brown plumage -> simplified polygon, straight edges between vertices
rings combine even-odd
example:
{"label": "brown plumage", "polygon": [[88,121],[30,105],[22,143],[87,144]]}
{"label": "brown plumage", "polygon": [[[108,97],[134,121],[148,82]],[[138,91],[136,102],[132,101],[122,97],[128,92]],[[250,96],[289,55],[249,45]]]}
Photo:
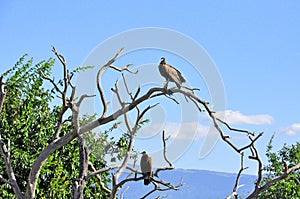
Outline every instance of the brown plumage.
{"label": "brown plumage", "polygon": [[143,173],[144,181],[144,185],[148,185],[150,182],[150,175],[152,178],[152,168],[153,170],[152,158],[149,156],[148,155],[144,150],[142,153],[143,154],[141,158],[140,164],[142,173]]}
{"label": "brown plumage", "polygon": [[170,65],[166,63],[164,56],[163,58],[162,56],[161,61],[158,67],[159,67],[160,74],[165,78],[167,82],[165,86],[167,88],[168,83],[169,81],[174,82],[179,89],[181,88],[181,84],[186,81],[182,75],[177,69]]}

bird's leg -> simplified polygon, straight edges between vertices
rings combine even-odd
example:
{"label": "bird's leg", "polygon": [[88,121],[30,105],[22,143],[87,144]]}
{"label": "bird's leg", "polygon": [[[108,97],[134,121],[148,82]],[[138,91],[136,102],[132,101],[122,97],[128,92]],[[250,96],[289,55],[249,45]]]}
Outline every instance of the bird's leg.
{"label": "bird's leg", "polygon": [[167,88],[169,80],[166,80],[164,83],[164,89],[167,90]]}

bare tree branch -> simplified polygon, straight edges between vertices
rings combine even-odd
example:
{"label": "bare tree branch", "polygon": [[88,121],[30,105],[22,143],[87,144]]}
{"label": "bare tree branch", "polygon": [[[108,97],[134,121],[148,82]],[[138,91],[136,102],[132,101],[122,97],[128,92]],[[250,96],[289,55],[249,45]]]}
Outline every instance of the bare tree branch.
{"label": "bare tree branch", "polygon": [[[174,190],[178,190],[179,188],[179,187],[183,186],[182,179],[181,182],[176,186],[175,186],[170,183],[162,181],[164,180],[159,180],[159,181],[151,177],[151,181],[154,186],[152,190],[144,195],[142,198],[146,198],[147,197],[156,191],[161,191]],[[162,132],[163,149],[164,147],[163,154],[165,160],[169,165],[169,167],[159,168],[158,167],[154,173],[154,176],[158,177],[158,173],[161,171],[168,170],[173,170],[174,168],[171,162],[168,160],[166,152],[167,152],[166,142],[168,138],[165,138],[165,131]],[[162,188],[158,185],[162,185],[166,187],[168,188]]]}
{"label": "bare tree branch", "polygon": [[245,130],[234,128],[232,128],[229,124],[222,120],[218,118],[217,117],[217,121],[218,121],[225,125],[229,130],[239,132],[245,133],[249,135],[255,136],[256,135],[252,132]]}
{"label": "bare tree branch", "polygon": [[[22,193],[16,179],[13,168],[11,164],[11,159],[10,161],[11,154],[10,141],[11,140],[7,139],[7,147],[4,143],[1,136],[2,135],[2,131],[0,131],[0,147],[1,153],[3,158],[7,173],[9,179],[7,181],[1,174],[0,176],[0,180],[11,185],[15,194],[18,199],[22,199],[23,197]],[[1,76],[0,79],[0,115],[2,112],[2,110],[4,102],[6,95],[6,91],[4,90],[4,86],[5,84],[3,80],[3,76]]]}
{"label": "bare tree branch", "polygon": [[40,71],[41,77],[47,80],[54,86],[55,90],[61,94],[63,94],[63,92],[58,86],[55,82],[54,79],[49,78],[51,77],[48,77],[45,75],[44,74],[42,71]]}
{"label": "bare tree branch", "polygon": [[165,131],[163,131],[162,134],[163,150],[163,155],[165,160],[169,165],[169,167],[157,168],[153,175],[158,177],[158,173],[161,171],[166,170],[173,170],[174,168],[171,162],[168,160],[167,156],[166,152],[167,154],[166,142],[168,138],[165,138]]}
{"label": "bare tree branch", "polygon": [[[126,89],[127,93],[131,98],[132,102],[134,99],[133,95],[132,97],[132,92],[130,92],[124,75],[122,72],[122,78]],[[138,90],[136,94],[135,93],[135,97],[140,91],[140,87],[138,87]]]}
{"label": "bare tree branch", "polygon": [[156,106],[158,104],[151,106],[149,106],[144,110],[140,114],[138,110],[138,112],[134,127],[132,129],[131,126],[130,126],[128,117],[126,113],[124,114],[124,118],[127,128],[127,129],[130,134],[129,145],[125,156],[121,166],[118,170],[113,176],[113,184],[111,198],[115,198],[117,191],[122,184],[118,182],[119,177],[123,172],[126,168],[127,166],[132,153],[135,139],[134,139],[138,129],[139,124],[141,120],[146,113],[148,111],[152,108]]}
{"label": "bare tree branch", "polygon": [[248,168],[249,167],[244,167],[244,154],[242,151],[241,156],[241,165],[240,169],[236,178],[235,184],[232,192],[226,199],[232,199],[230,198],[235,197],[237,199],[238,197],[237,190],[241,187],[245,185],[241,184],[243,185],[239,185],[239,181],[242,173],[244,170]]}
{"label": "bare tree branch", "polygon": [[162,135],[162,139],[163,143],[164,153],[163,153],[165,161],[169,164],[170,167],[173,167],[172,163],[168,160],[166,153],[166,141],[167,139],[165,137],[165,131],[163,131]]}
{"label": "bare tree branch", "polygon": [[82,102],[85,98],[95,97],[97,95],[87,95],[85,94],[81,96],[79,100],[76,104],[76,106],[80,107],[80,106]]}
{"label": "bare tree branch", "polygon": [[70,79],[68,78],[69,74],[68,73],[69,71],[67,70],[67,66],[65,58],[64,59],[63,55],[59,54],[54,46],[52,46],[53,49],[52,50],[56,56],[60,61],[63,66],[63,84],[64,82],[63,86],[64,88],[61,94],[62,94],[63,102],[63,106],[67,106],[67,97],[66,97],[68,90],[69,85],[70,87],[70,81],[69,81]]}
{"label": "bare tree branch", "polygon": [[9,181],[6,179],[1,175],[0,176],[0,180],[5,183],[9,184]]}
{"label": "bare tree branch", "polygon": [[[255,184],[255,190],[259,188],[261,181],[263,177],[262,170],[263,172],[263,164],[261,159],[260,159],[258,151],[255,146],[254,143],[253,143],[250,148],[253,154],[252,156],[249,156],[249,159],[253,159],[253,160],[257,161],[258,165],[258,169],[257,170],[258,174],[256,175],[258,175],[257,182]],[[249,135],[249,139],[253,142],[253,140]]]}
{"label": "bare tree branch", "polygon": [[[143,197],[140,198],[143,199],[144,199],[153,193],[157,191],[161,191],[174,190],[179,190],[180,187],[184,185],[181,179],[181,182],[177,185],[176,186],[169,183],[165,182],[161,180],[160,181],[153,179],[152,183],[154,184],[154,188],[143,196]],[[162,185],[166,187],[167,188],[162,188],[158,185]]]}
{"label": "bare tree branch", "polygon": [[[86,179],[84,180],[87,180],[92,176],[94,176],[98,179],[98,183],[101,189],[105,191],[106,193],[111,194],[111,190],[106,187],[105,186],[103,182],[102,181],[101,177],[97,174],[92,175],[90,174],[84,178]],[[96,170],[92,163],[90,162],[89,161],[89,165],[92,171],[95,172],[96,172]],[[99,173],[105,172],[103,171]],[[90,175],[90,177],[88,176]]]}
{"label": "bare tree branch", "polygon": [[6,146],[2,140],[1,135],[1,131],[0,134],[0,148],[6,169],[9,180],[5,180],[1,175],[1,180],[5,182],[6,182],[11,185],[15,194],[18,199],[22,199],[23,197],[22,193],[16,179],[15,174],[13,168],[11,164],[10,155],[10,141],[8,138],[7,148]]}
{"label": "bare tree branch", "polygon": [[121,68],[118,67],[113,65],[110,65],[110,69],[111,68],[120,72],[125,71],[127,71],[133,74],[137,74],[138,72],[138,70],[137,70],[134,72],[128,69],[128,67],[134,65],[132,64],[127,64],[125,67]]}
{"label": "bare tree branch", "polygon": [[0,76],[0,115],[2,112],[2,110],[6,95],[6,93],[4,89],[4,86],[5,84],[3,80],[3,76]]}
{"label": "bare tree branch", "polygon": [[116,94],[118,101],[122,108],[124,108],[125,105],[129,103],[127,103],[123,102],[123,101],[119,92],[118,85],[118,79],[115,83],[115,89],[112,88],[111,90]]}
{"label": "bare tree branch", "polygon": [[[86,178],[87,180],[92,177],[101,173],[110,171],[111,170],[116,169],[121,167],[121,165],[111,165],[113,166],[109,166],[98,170],[95,170],[91,173],[86,176]],[[127,169],[133,172],[138,174],[142,174],[142,172],[137,170],[136,169],[129,166],[126,166],[126,170]]]}
{"label": "bare tree branch", "polygon": [[124,195],[125,193],[129,188],[129,186],[127,186],[122,192],[120,196],[120,199],[124,199]]}
{"label": "bare tree branch", "polygon": [[300,163],[296,165],[292,167],[291,167],[284,171],[281,175],[276,177],[269,181],[267,183],[260,187],[259,186],[255,188],[255,190],[246,198],[249,199],[255,199],[258,195],[260,193],[264,191],[268,188],[275,184],[275,183],[284,179],[288,177],[290,173],[291,173],[300,169]]}
{"label": "bare tree branch", "polygon": [[[41,76],[52,84],[57,92],[61,94],[62,95],[58,97],[62,99],[62,108],[60,112],[59,111],[58,122],[55,130],[54,139],[58,139],[64,122],[63,117],[66,112],[69,108],[71,108],[75,95],[75,90],[76,88],[72,85],[71,80],[71,76],[69,71],[67,67],[66,61],[63,55],[59,54],[55,47],[53,46],[52,45],[52,50],[61,63],[63,67],[63,89],[62,91],[54,80],[46,76],[41,72]],[[67,97],[69,86],[72,89],[71,94],[69,98]]]}
{"label": "bare tree branch", "polygon": [[97,87],[100,94],[101,99],[103,107],[103,112],[101,118],[102,118],[106,117],[108,110],[108,104],[105,96],[105,92],[104,91],[101,83],[101,79],[103,74],[117,59],[122,53],[123,53],[124,49],[123,47],[116,55],[103,66],[100,68],[97,74]]}

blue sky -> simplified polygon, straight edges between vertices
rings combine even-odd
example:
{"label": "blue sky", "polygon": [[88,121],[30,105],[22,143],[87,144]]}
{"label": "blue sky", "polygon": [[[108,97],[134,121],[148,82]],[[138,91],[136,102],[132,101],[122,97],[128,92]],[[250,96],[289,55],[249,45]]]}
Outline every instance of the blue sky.
{"label": "blue sky", "polygon": [[[288,1],[283,4],[279,1],[212,1],[208,2],[192,1],[153,1],[149,2],[133,1],[114,2],[102,1],[83,3],[68,1],[53,1],[49,2],[35,1],[1,1],[0,6],[0,68],[1,73],[12,66],[24,53],[28,53],[30,57],[34,57],[36,62],[53,56],[50,45],[54,45],[66,58],[71,69],[80,66],[96,46],[115,35],[132,29],[150,27],[163,28],[176,31],[187,36],[203,47],[215,64],[223,81],[226,97],[226,108],[229,122],[238,127],[265,133],[258,143],[258,147],[263,157],[268,141],[272,134],[276,132],[274,143],[277,150],[285,143],[290,144],[300,140],[300,87],[299,69],[300,63],[300,3],[296,1]],[[238,171],[239,167],[238,158],[230,148],[219,140],[209,155],[199,160],[199,153],[204,137],[200,132],[194,141],[181,158],[174,165],[179,168],[190,168],[234,172]],[[193,74],[186,70],[183,66],[189,64],[165,52],[151,51],[146,50],[140,54],[124,57],[122,64],[128,62],[139,64],[158,63],[161,55],[168,56],[168,60],[172,65],[177,66],[190,81],[192,86],[198,86]],[[167,114],[169,128],[175,128],[177,120],[171,114]],[[256,165],[248,162],[251,166],[247,173],[255,173]],[[198,94],[202,97],[209,99],[206,89]],[[54,67],[54,74],[59,75],[60,67]],[[182,126],[190,127],[196,124],[187,122]],[[138,147],[147,149],[140,140]],[[201,128],[205,128],[205,122],[203,122]],[[177,109],[170,105],[171,110]]]}

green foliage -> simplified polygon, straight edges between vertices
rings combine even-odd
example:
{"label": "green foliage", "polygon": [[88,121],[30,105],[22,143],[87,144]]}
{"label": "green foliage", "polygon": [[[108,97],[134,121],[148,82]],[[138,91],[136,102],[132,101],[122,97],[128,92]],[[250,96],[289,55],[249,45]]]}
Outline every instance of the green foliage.
{"label": "green foliage", "polygon": [[[26,56],[23,56],[12,69],[3,75],[8,76],[5,88],[7,91],[6,99],[3,107],[3,111],[0,117],[0,128],[3,140],[10,139],[11,141],[11,149],[12,153],[11,157],[11,161],[15,169],[15,173],[21,189],[24,191],[27,184],[27,179],[32,163],[39,153],[46,145],[54,131],[55,118],[53,116],[52,111],[48,106],[53,97],[48,91],[42,88],[43,80],[39,75],[41,71],[48,76],[50,74],[50,70],[54,63],[54,59],[49,59],[47,62],[43,61],[32,67],[33,60],[29,59],[26,63],[25,60]],[[12,197],[12,193],[11,188],[1,184],[1,191],[3,196]],[[5,168],[2,161],[0,164],[0,173],[5,173]]]}
{"label": "green foliage", "polygon": [[86,70],[94,68],[94,66],[84,66],[82,67],[77,67],[76,69],[72,70],[71,74],[77,73],[82,71],[86,71]]}
{"label": "green foliage", "polygon": [[[266,156],[267,154],[269,164],[265,168],[267,174],[263,180],[263,184],[269,181],[275,177],[281,175],[284,171],[284,165],[283,160],[286,161],[289,168],[297,164],[299,164],[300,160],[300,143],[298,142],[295,144],[289,146],[285,144],[282,149],[277,152],[272,151],[273,147],[272,143],[274,135],[268,144],[267,149]],[[299,198],[300,194],[300,186],[299,182],[300,176],[300,172],[296,171],[288,176],[287,178],[278,182],[260,194],[258,198],[285,198],[294,199]]]}
{"label": "green foliage", "polygon": [[[111,128],[103,132],[97,133],[90,132],[85,134],[85,138],[86,140],[91,153],[105,164],[107,164],[106,160],[109,160],[109,162],[114,162],[122,160],[128,148],[129,142],[129,136],[127,133],[123,133],[123,134],[120,138],[116,139],[115,137],[110,137],[109,135],[113,130],[117,128],[118,124],[119,123],[115,123]],[[101,149],[103,150],[98,150]]]}
{"label": "green foliage", "polygon": [[[28,176],[32,165],[34,161],[41,151],[52,141],[58,119],[58,115],[61,108],[60,106],[53,106],[54,102],[53,100],[56,94],[54,90],[44,89],[44,80],[41,76],[42,73],[47,76],[51,76],[51,69],[54,64],[54,59],[50,59],[33,65],[33,59],[26,59],[27,55],[23,55],[13,68],[4,73],[6,80],[5,88],[7,92],[6,98],[0,118],[0,129],[2,138],[5,142],[9,138],[11,142],[11,161],[18,182],[21,190],[24,193],[26,189]],[[71,198],[72,190],[72,185],[78,176],[79,170],[79,147],[77,141],[73,140],[72,142],[56,151],[48,158],[41,171],[36,192],[36,198]],[[101,192],[96,178],[91,178],[88,183],[85,190],[85,196],[88,198],[105,198],[106,194]],[[0,182],[0,198],[16,198],[10,185]],[[99,159],[91,154],[90,160],[96,168],[102,168],[104,165],[103,159]],[[4,178],[8,178],[2,156],[0,159],[0,173]],[[62,134],[65,134],[72,130],[72,125],[69,123],[65,123],[62,129]],[[109,173],[102,173],[103,184],[109,183]],[[99,145],[99,153],[104,150]],[[96,139],[90,136],[90,140]]]}

